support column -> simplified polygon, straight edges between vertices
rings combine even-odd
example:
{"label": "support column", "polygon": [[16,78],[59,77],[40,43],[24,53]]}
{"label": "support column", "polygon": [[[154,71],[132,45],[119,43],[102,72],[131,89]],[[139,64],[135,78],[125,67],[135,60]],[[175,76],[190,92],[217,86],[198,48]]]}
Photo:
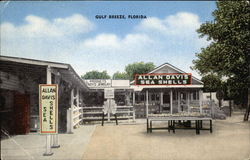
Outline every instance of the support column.
{"label": "support column", "polygon": [[163,92],[160,92],[160,105],[163,105]]}
{"label": "support column", "polygon": [[190,112],[190,92],[188,90],[187,95],[187,101],[188,113]]}
{"label": "support column", "polygon": [[[59,142],[58,134],[54,134],[52,135],[48,135],[51,137],[50,140],[50,147],[53,148],[59,148],[60,147]],[[49,65],[47,68],[47,84],[52,84],[52,77],[51,79],[52,75],[52,70]],[[57,128],[58,130],[58,125]]]}
{"label": "support column", "polygon": [[150,93],[148,93],[148,98],[149,104],[153,105],[152,104],[152,92]]}
{"label": "support column", "polygon": [[160,95],[160,113],[162,113],[163,109],[163,92],[161,90]]}
{"label": "support column", "polygon": [[173,114],[173,92],[171,88],[170,93],[170,113]]}
{"label": "support column", "polygon": [[203,94],[202,90],[199,90],[199,103],[200,109],[200,113],[202,113],[202,100],[203,98],[202,95],[203,97],[202,92]]}
{"label": "support column", "polygon": [[[47,156],[53,155],[53,152],[51,150],[51,141],[52,143],[51,139],[51,135],[46,135],[46,149],[44,154],[42,155]],[[46,77],[46,82],[47,84],[51,84],[51,70],[50,66],[48,66],[46,71],[47,79]]]}
{"label": "support column", "polygon": [[180,93],[181,92],[177,91],[178,101],[178,112],[180,112],[180,108],[181,98]]}
{"label": "support column", "polygon": [[110,121],[110,111],[111,103],[111,99],[109,98],[107,99],[108,105],[108,109],[109,107],[107,115],[108,121],[109,123]]}
{"label": "support column", "polygon": [[79,89],[77,87],[76,92],[77,90],[76,101],[76,106],[79,107]]}
{"label": "support column", "polygon": [[125,94],[125,105],[130,106],[131,106],[131,100],[130,102],[131,92],[130,91],[126,91]]}
{"label": "support column", "polygon": [[133,107],[135,104],[135,93],[137,92],[133,91]]}
{"label": "support column", "polygon": [[71,91],[71,109],[73,109],[74,101],[74,88],[72,88]]}
{"label": "support column", "polygon": [[149,100],[148,96],[149,98],[148,94],[149,96],[148,91],[148,90],[146,90],[146,118],[148,118],[148,98]]}
{"label": "support column", "polygon": [[73,109],[71,108],[70,107],[67,111],[67,133],[69,134],[73,134]]}

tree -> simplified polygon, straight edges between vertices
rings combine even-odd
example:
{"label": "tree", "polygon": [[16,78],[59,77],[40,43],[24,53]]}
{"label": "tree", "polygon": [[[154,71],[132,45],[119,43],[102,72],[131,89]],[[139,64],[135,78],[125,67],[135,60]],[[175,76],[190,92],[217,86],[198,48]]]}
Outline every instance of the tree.
{"label": "tree", "polygon": [[[210,92],[210,101],[212,97],[211,95],[211,92],[215,92],[223,90],[222,89],[222,82],[220,78],[221,77],[216,76],[218,75],[213,74],[209,74],[207,75],[203,77],[202,77],[201,81],[205,84],[204,85],[203,91],[206,92]],[[219,99],[220,103],[219,101],[219,106],[222,106],[220,105],[221,103],[221,99]]]}
{"label": "tree", "polygon": [[202,77],[201,81],[205,84],[204,85],[203,91],[206,92],[214,92],[218,91],[221,87],[221,82],[222,84],[220,77],[216,76],[218,75],[213,74],[209,74],[207,75]]}
{"label": "tree", "polygon": [[125,71],[126,71],[128,75],[130,80],[134,80],[135,73],[136,74],[140,74],[147,73],[154,69],[155,67],[155,65],[151,62],[146,63],[142,62],[137,62],[130,64],[125,67]]}
{"label": "tree", "polygon": [[108,75],[107,71],[104,71],[100,72],[96,70],[92,70],[94,71],[90,71],[86,73],[87,74],[80,76],[84,79],[109,79],[112,78]]}
{"label": "tree", "polygon": [[197,31],[200,33],[200,37],[207,37],[207,39],[212,41],[207,48],[202,48],[200,53],[196,54],[198,59],[193,61],[194,65],[192,68],[198,70],[201,75],[204,76],[208,74],[215,73],[221,77],[223,76],[227,78],[226,84],[230,86],[230,92],[235,95],[234,100],[237,101],[247,108],[244,120],[248,120],[247,111],[249,115],[249,105],[247,105],[247,99],[249,80],[249,62],[250,42],[249,44],[250,36],[249,24],[250,18],[250,10],[249,1],[245,0],[241,1],[216,1],[217,9],[213,13],[214,21],[203,23]]}
{"label": "tree", "polygon": [[129,79],[129,77],[127,73],[125,72],[120,72],[118,71],[113,74],[113,79],[116,80],[121,80],[121,79],[125,80]]}

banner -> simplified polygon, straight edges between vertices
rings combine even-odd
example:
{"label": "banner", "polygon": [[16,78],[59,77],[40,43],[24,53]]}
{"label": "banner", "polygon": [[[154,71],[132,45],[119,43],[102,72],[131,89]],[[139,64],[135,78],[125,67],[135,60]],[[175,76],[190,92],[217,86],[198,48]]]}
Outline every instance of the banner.
{"label": "banner", "polygon": [[56,84],[40,84],[39,87],[39,102],[40,110],[39,108],[40,118],[40,133],[43,134],[57,134],[58,132],[58,85]]}

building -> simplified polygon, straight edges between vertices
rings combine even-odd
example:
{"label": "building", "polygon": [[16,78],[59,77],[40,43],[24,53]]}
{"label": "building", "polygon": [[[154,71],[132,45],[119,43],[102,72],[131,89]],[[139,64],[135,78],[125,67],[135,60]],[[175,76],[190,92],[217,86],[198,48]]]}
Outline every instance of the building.
{"label": "building", "polygon": [[0,56],[0,94],[1,106],[0,110],[1,116],[1,127],[11,135],[20,134],[25,134],[31,131],[36,131],[39,127],[39,84],[58,84],[59,91],[58,92],[59,97],[58,102],[58,129],[60,134],[66,132],[71,133],[74,127],[78,125],[81,121],[97,120],[101,120],[103,104],[105,100],[104,95],[105,88],[114,88],[114,98],[118,108],[117,112],[119,119],[130,119],[135,120],[135,117],[144,118],[153,113],[167,113],[172,114],[182,112],[201,112],[206,109],[202,105],[202,93],[203,83],[189,73],[187,73],[168,63],[163,64],[147,74],[137,75],[135,80],[131,82],[127,80],[83,80],[74,70],[69,64],[44,61],[14,57]]}
{"label": "building", "polygon": [[[152,76],[150,77],[146,77],[146,80],[141,77],[142,82],[138,83],[138,75],[136,80],[131,82],[131,86],[134,90],[133,99],[133,103],[136,113],[136,117],[146,117],[152,113],[169,113],[171,114],[181,112],[202,112],[202,92],[203,84],[201,81],[190,74],[183,71],[172,65],[168,63],[165,63],[147,74],[141,76]],[[164,75],[172,81],[164,80],[166,81],[156,79],[160,77],[157,75]],[[184,77],[184,75],[188,81],[182,81]],[[155,75],[156,76],[155,80],[149,80],[150,78],[154,79]],[[176,75],[175,77],[171,78],[172,75]],[[180,81],[178,83],[178,77]]]}
{"label": "building", "polygon": [[39,84],[58,84],[59,91],[59,111],[58,116],[59,120],[58,128],[59,132],[66,132],[67,124],[67,109],[74,107],[80,107],[82,104],[82,95],[89,90],[84,82],[76,73],[72,67],[68,64],[21,58],[13,57],[0,56],[0,73],[1,107],[0,111],[1,115],[1,123],[2,129],[6,130],[11,135],[28,133],[34,129],[35,130],[40,127],[34,121],[38,121],[39,113]]}

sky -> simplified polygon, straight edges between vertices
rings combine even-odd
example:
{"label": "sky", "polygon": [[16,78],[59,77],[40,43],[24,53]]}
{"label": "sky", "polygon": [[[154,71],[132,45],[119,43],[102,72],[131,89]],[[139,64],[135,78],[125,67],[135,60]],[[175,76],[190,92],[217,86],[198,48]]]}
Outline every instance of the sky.
{"label": "sky", "polygon": [[[213,20],[212,13],[216,8],[215,1],[113,1],[11,1],[6,2],[0,1],[1,13],[1,55],[67,63],[71,65],[80,76],[89,71],[95,70],[102,71],[106,70],[111,75],[117,71],[124,72],[125,66],[135,62],[152,62],[157,66],[165,63],[169,63],[188,73],[192,73],[196,77],[200,77],[197,72],[190,69],[193,65],[192,60],[196,58],[195,54],[200,52],[202,47],[206,47],[209,43],[205,38],[199,38],[199,34],[196,31],[202,23]],[[109,19],[108,15],[124,15],[126,19]],[[127,17],[130,15],[142,15],[148,18],[131,19]],[[98,17],[104,17],[106,14],[107,18],[95,18]]]}

